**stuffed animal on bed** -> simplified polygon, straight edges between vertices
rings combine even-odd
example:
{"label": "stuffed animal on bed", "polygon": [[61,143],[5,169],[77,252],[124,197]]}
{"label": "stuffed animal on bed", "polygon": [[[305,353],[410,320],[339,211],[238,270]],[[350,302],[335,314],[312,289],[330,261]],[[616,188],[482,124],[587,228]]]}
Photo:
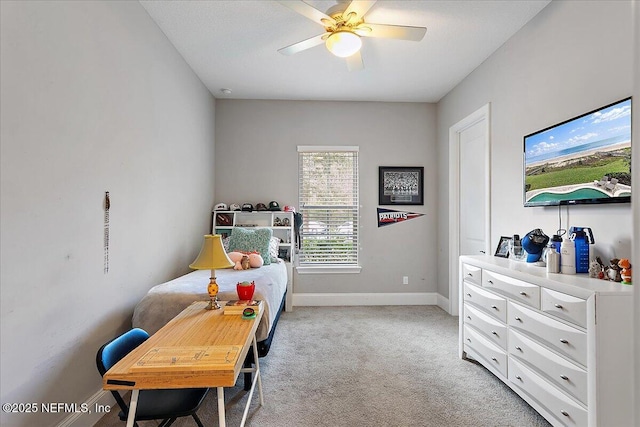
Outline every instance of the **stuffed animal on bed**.
{"label": "stuffed animal on bed", "polygon": [[258,268],[262,266],[264,262],[260,254],[256,252],[252,252],[246,253],[234,251],[227,254],[231,260],[235,265],[233,268],[236,270],[245,270],[251,268]]}
{"label": "stuffed animal on bed", "polygon": [[251,268],[258,268],[264,265],[264,261],[261,255],[257,252],[253,252],[248,254],[249,262]]}

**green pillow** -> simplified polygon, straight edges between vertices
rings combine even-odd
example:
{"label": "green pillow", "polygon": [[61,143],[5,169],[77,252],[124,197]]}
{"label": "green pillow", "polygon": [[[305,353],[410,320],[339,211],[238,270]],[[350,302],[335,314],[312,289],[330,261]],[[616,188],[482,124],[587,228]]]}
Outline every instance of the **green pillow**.
{"label": "green pillow", "polygon": [[271,264],[271,259],[269,251],[269,245],[272,235],[272,230],[269,228],[245,229],[240,227],[236,227],[232,229],[229,241],[229,252],[235,251],[242,252],[258,252],[263,259],[265,265]]}

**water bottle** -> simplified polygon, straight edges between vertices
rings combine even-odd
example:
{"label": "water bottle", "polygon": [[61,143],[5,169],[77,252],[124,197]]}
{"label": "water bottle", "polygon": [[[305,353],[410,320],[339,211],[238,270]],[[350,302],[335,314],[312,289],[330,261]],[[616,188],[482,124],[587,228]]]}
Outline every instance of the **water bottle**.
{"label": "water bottle", "polygon": [[561,245],[560,261],[562,274],[576,274],[575,255],[575,246],[573,240],[565,237]]}
{"label": "water bottle", "polygon": [[560,254],[555,250],[555,246],[553,244],[549,244],[546,260],[547,273],[559,273],[560,269]]}
{"label": "water bottle", "polygon": [[588,273],[590,260],[589,251],[590,253],[589,245],[595,243],[591,229],[588,227],[570,227],[570,237],[574,240],[576,261],[576,273]]}
{"label": "water bottle", "polygon": [[574,240],[575,247],[576,267],[576,273],[587,273],[589,266],[589,245],[584,234],[585,233],[576,233]]}
{"label": "water bottle", "polygon": [[551,243],[554,247],[557,253],[560,254],[562,241],[563,240],[561,236],[557,234],[554,234],[551,239]]}

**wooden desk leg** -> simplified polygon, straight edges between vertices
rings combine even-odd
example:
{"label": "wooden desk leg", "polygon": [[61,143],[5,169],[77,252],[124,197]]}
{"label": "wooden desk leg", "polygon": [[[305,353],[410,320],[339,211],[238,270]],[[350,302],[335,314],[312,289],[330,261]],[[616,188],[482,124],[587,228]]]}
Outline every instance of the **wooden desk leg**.
{"label": "wooden desk leg", "polygon": [[129,406],[129,410],[128,415],[126,427],[133,427],[135,422],[135,417],[139,395],[139,390],[137,389],[133,389],[132,391],[131,398]]}
{"label": "wooden desk leg", "polygon": [[224,387],[217,387],[218,404],[219,420],[219,426],[221,427],[225,427],[226,425],[225,412],[224,391]]}

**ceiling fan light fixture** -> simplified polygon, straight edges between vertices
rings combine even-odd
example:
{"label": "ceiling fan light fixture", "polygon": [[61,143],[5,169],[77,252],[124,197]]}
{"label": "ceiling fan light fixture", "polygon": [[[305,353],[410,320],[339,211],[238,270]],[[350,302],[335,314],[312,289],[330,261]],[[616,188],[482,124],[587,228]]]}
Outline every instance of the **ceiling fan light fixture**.
{"label": "ceiling fan light fixture", "polygon": [[362,45],[362,40],[358,35],[350,31],[341,30],[343,31],[336,31],[329,35],[325,42],[327,49],[336,56],[344,58],[352,55],[359,51]]}

